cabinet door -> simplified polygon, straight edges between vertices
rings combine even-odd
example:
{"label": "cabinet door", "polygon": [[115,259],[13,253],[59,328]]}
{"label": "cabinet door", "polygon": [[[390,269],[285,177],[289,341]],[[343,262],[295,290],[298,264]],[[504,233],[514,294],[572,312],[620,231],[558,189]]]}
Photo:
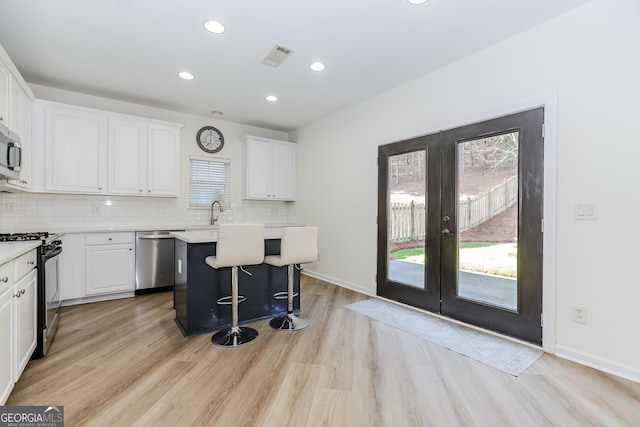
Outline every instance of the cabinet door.
{"label": "cabinet door", "polygon": [[95,193],[105,193],[106,141],[107,129],[105,116],[90,111],[60,108],[49,106],[46,113],[46,134],[45,138],[46,164],[46,189],[52,191],[75,192],[88,194]]}
{"label": "cabinet door", "polygon": [[86,248],[86,294],[90,296],[108,293],[134,291],[134,253],[132,244],[114,244],[112,245],[104,245],[90,246]]}
{"label": "cabinet door", "polygon": [[288,143],[280,143],[274,142],[272,145],[271,170],[271,189],[270,193],[272,199],[277,200],[291,201],[295,199],[295,145]]}
{"label": "cabinet door", "polygon": [[269,141],[254,139],[248,139],[245,144],[245,155],[246,199],[270,199],[269,189],[270,185],[268,178],[270,170],[271,145]]}
{"label": "cabinet door", "polygon": [[176,196],[179,194],[180,176],[180,129],[176,127],[154,124],[149,124],[148,129],[147,165],[148,171],[147,184],[148,182],[147,195],[158,196]]}
{"label": "cabinet door", "polygon": [[14,380],[13,357],[14,352],[13,335],[13,324],[14,320],[13,307],[13,291],[15,287],[11,287],[0,294],[0,405],[4,405],[14,385]]}
{"label": "cabinet door", "polygon": [[36,346],[37,306],[36,296],[37,292],[37,276],[35,268],[26,276],[15,285],[15,296],[14,300],[15,304],[15,347],[16,353],[14,377],[17,380],[26,366]]}
{"label": "cabinet door", "polygon": [[22,102],[23,92],[18,82],[13,75],[10,75],[9,84],[9,115],[8,113],[9,121],[8,127],[21,138],[23,134],[22,117]]}
{"label": "cabinet door", "polygon": [[109,134],[108,138],[109,154],[109,182],[108,193],[115,194],[141,195],[146,192],[146,162],[147,128],[144,122],[122,119],[109,119]]}
{"label": "cabinet door", "polygon": [[10,73],[4,64],[0,60],[0,121],[7,126],[9,126],[8,114],[9,112],[9,89]]}

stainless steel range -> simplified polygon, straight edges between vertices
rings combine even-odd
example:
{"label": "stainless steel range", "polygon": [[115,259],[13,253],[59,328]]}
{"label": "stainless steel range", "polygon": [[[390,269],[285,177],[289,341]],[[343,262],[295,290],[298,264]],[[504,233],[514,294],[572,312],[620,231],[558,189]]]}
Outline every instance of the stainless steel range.
{"label": "stainless steel range", "polygon": [[0,242],[42,240],[42,245],[37,248],[38,290],[37,298],[38,334],[38,343],[33,358],[39,358],[46,355],[57,329],[57,323],[61,302],[61,296],[59,284],[59,256],[62,252],[62,242],[59,235],[46,232],[0,234]]}

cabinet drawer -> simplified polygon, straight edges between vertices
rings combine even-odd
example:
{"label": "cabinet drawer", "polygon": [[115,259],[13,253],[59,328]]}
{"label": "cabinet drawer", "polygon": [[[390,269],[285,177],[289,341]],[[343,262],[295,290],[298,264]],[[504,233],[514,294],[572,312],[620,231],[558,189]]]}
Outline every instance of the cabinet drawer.
{"label": "cabinet drawer", "polygon": [[4,264],[0,265],[0,293],[4,292],[4,291],[10,287],[15,283],[14,268],[14,260],[11,261]]}
{"label": "cabinet drawer", "polygon": [[19,280],[27,274],[36,267],[37,263],[37,253],[35,249],[22,255],[16,259],[16,281]]}
{"label": "cabinet drawer", "polygon": [[134,243],[134,234],[127,232],[118,232],[114,233],[104,233],[86,234],[86,245],[99,245],[109,244]]}

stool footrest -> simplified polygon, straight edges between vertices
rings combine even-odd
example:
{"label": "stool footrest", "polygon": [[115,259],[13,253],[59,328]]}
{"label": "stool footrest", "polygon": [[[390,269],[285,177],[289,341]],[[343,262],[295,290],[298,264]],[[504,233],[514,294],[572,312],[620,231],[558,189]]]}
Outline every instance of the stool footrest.
{"label": "stool footrest", "polygon": [[[278,292],[273,294],[274,299],[278,299],[279,300],[284,299],[284,300],[288,299],[288,292],[286,291],[281,291],[283,292]],[[294,292],[292,296],[292,298],[294,298],[298,296],[300,294],[298,292]]]}
{"label": "stool footrest", "polygon": [[[230,295],[228,296],[224,296],[215,301],[219,305],[231,305],[232,303],[232,298],[234,298]],[[238,303],[244,302],[247,298],[244,296],[238,296]]]}

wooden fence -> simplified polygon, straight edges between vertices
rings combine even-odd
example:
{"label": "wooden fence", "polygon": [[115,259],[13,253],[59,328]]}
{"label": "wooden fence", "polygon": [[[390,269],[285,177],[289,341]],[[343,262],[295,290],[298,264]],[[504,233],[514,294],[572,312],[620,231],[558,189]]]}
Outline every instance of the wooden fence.
{"label": "wooden fence", "polygon": [[[518,183],[517,176],[514,176],[486,191],[460,199],[458,209],[458,231],[461,232],[474,227],[497,215],[518,202]],[[391,202],[390,207],[390,218],[389,222],[390,234],[390,242],[397,243],[414,240],[423,240],[426,234],[425,217],[425,202]]]}

